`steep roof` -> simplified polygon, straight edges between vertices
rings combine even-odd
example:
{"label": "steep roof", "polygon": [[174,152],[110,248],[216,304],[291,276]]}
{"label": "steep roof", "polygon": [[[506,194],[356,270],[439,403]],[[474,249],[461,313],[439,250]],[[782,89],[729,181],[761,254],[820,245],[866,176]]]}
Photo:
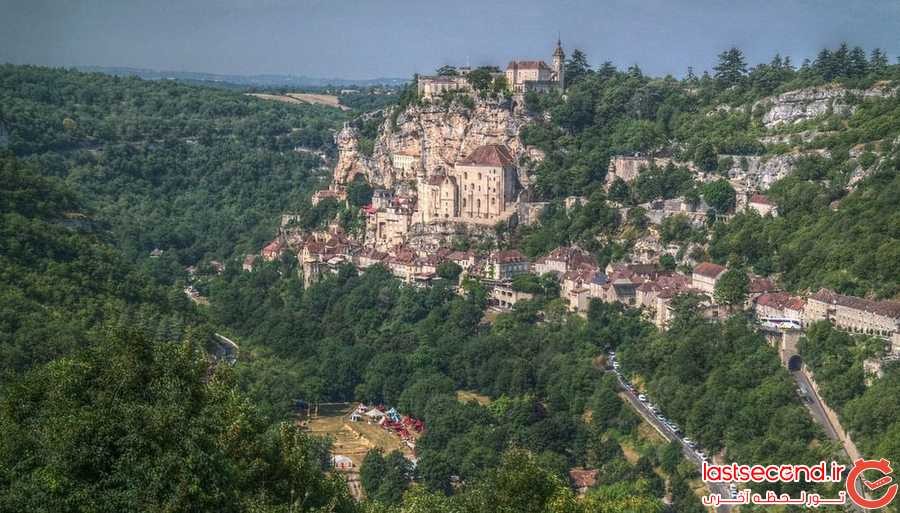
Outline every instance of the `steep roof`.
{"label": "steep roof", "polygon": [[511,263],[527,261],[527,257],[517,250],[507,250],[503,251],[496,251],[490,254],[490,260],[499,263]]}
{"label": "steep roof", "polygon": [[805,302],[802,298],[797,297],[785,292],[775,292],[762,295],[756,299],[756,303],[761,306],[767,306],[772,308],[781,309],[789,308],[795,310],[802,310]]}
{"label": "steep roof", "polygon": [[699,275],[710,278],[716,278],[720,275],[726,271],[726,268],[717,264],[712,263],[708,262],[704,262],[699,264],[694,268],[693,272]]}
{"label": "steep roof", "polygon": [[498,167],[513,166],[515,161],[507,148],[504,146],[496,144],[489,144],[478,147],[466,157],[456,162],[463,165],[484,166]]}
{"label": "steep roof", "polygon": [[771,206],[775,206],[775,203],[766,196],[759,194],[754,194],[749,198],[749,203],[765,205]]}
{"label": "steep roof", "polygon": [[507,67],[507,70],[518,69],[541,69],[552,70],[543,60],[521,60],[519,61],[510,61]]}

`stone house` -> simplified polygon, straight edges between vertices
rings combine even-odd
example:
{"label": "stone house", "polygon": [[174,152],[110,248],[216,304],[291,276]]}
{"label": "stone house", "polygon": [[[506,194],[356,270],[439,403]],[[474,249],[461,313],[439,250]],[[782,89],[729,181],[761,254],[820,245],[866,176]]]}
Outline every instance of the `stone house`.
{"label": "stone house", "polygon": [[748,210],[753,210],[760,214],[758,215],[765,216],[770,214],[777,217],[778,213],[777,205],[765,195],[759,194],[754,194],[748,199],[747,206]]}
{"label": "stone house", "polygon": [[553,54],[553,62],[552,67],[541,60],[519,60],[509,62],[505,72],[507,83],[514,93],[522,94],[529,91],[544,92],[563,89],[565,85],[565,55],[559,39]]}
{"label": "stone house", "polygon": [[442,95],[448,92],[460,92],[468,94],[473,92],[472,86],[464,75],[453,75],[449,76],[420,76],[417,81],[417,92],[419,97],[423,99],[431,99]]}
{"label": "stone house", "polygon": [[795,322],[798,326],[802,326],[806,302],[803,298],[792,295],[786,292],[773,292],[762,294],[753,300],[753,307],[756,318],[760,320],[782,320],[790,322]]}
{"label": "stone house", "polygon": [[694,269],[692,275],[692,287],[711,296],[714,292],[716,284],[721,276],[727,269],[720,265],[708,262],[704,262],[697,265]]}
{"label": "stone house", "polygon": [[275,239],[268,244],[261,250],[261,254],[262,258],[266,261],[274,261],[280,257],[284,249],[284,242],[280,239]]}
{"label": "stone house", "polygon": [[496,283],[491,286],[489,290],[489,304],[497,308],[505,310],[512,308],[516,304],[521,301],[530,300],[534,299],[534,294],[515,290],[511,285],[502,283]]}
{"label": "stone house", "polygon": [[476,261],[476,256],[474,252],[470,250],[471,251],[453,251],[447,256],[447,260],[451,261],[460,266],[463,270],[467,271],[475,265]]}
{"label": "stone house", "polygon": [[900,302],[892,301],[876,301],[850,296],[841,295],[824,288],[809,297],[803,313],[803,324],[824,320],[830,321],[837,327],[846,331],[883,337],[891,341],[895,352],[900,351]]}
{"label": "stone house", "polygon": [[529,268],[529,263],[527,257],[517,250],[506,250],[502,251],[495,251],[490,254],[486,262],[485,275],[488,278],[501,281],[509,280],[516,275],[528,272]]}
{"label": "stone house", "polygon": [[459,201],[456,209],[463,220],[486,221],[495,221],[505,214],[508,206],[514,206],[520,187],[514,160],[508,149],[503,145],[490,144],[476,148],[472,153],[456,162],[453,173],[456,179]]}
{"label": "stone house", "polygon": [[595,267],[595,261],[588,252],[576,247],[558,247],[548,254],[537,259],[533,265],[533,271],[538,275],[549,273],[561,275],[569,271],[583,267]]}

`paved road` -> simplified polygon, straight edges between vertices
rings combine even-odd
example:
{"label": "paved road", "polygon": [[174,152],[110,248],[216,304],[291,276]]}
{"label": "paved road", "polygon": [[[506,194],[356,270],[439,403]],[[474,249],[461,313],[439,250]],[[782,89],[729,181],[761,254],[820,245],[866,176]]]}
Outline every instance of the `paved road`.
{"label": "paved road", "polygon": [[[854,456],[850,454],[840,437],[837,431],[825,412],[822,402],[805,373],[801,371],[790,371],[791,374],[798,385],[804,392],[804,402],[815,422],[821,426],[829,438],[841,444],[848,459],[852,462]],[[866,494],[861,482],[858,479],[855,485],[857,491],[864,495]],[[865,510],[851,503],[854,510],[861,512]]]}
{"label": "paved road", "polygon": [[804,403],[815,421],[822,426],[826,434],[830,439],[840,441],[837,432],[831,423],[826,414],[822,404],[805,374],[800,371],[791,371],[791,374],[801,389],[804,390],[805,399]]}
{"label": "paved road", "polygon": [[[620,372],[613,370],[616,376],[629,405],[648,423],[652,426],[669,442],[675,441],[679,444],[686,459],[697,466],[699,471],[702,464],[702,460],[696,451],[684,443],[681,437],[675,433],[667,426],[660,421],[652,411],[648,408],[647,404],[640,401],[635,393],[626,388],[626,383]],[[703,483],[710,489],[711,493],[716,493],[725,498],[730,497],[730,490],[728,484],[718,483]],[[729,511],[732,506],[720,505],[716,511],[722,513]]]}

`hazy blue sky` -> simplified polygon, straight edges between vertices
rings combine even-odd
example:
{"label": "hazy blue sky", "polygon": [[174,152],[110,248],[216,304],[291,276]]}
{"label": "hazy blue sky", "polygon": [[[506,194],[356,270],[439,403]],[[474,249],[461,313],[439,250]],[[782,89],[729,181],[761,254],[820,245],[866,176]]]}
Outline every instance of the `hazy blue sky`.
{"label": "hazy blue sky", "polygon": [[623,67],[637,62],[645,72],[683,74],[689,64],[700,70],[710,68],[718,52],[732,44],[743,48],[751,63],[769,59],[777,50],[799,62],[825,45],[834,46],[843,40],[869,49],[882,46],[893,61],[900,52],[900,0],[522,0],[449,0],[445,1],[411,0],[0,0],[0,62],[27,63],[61,66],[82,65],[126,66],[239,74],[273,73],[346,78],[404,77],[416,72],[429,72],[442,63],[464,64],[468,55],[472,64],[504,64],[510,57],[549,59],[558,30],[568,53],[575,47],[585,50],[594,66],[607,59]]}

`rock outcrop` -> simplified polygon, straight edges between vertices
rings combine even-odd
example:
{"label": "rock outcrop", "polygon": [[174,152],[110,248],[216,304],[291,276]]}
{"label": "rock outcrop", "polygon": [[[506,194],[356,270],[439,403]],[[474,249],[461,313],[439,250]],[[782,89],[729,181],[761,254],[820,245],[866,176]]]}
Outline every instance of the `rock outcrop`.
{"label": "rock outcrop", "polygon": [[754,112],[761,105],[765,110],[762,121],[767,128],[773,128],[785,124],[792,124],[817,117],[829,113],[844,115],[850,114],[855,110],[854,99],[877,98],[895,95],[898,88],[890,86],[886,83],[880,83],[868,89],[847,89],[838,85],[830,85],[806,88],[792,91],[758,101],[753,107]]}
{"label": "rock outcrop", "polygon": [[807,151],[768,156],[759,156],[719,155],[719,159],[732,158],[732,167],[726,171],[730,179],[739,181],[749,191],[764,191],[774,182],[791,174],[800,159],[808,157],[819,157],[826,158],[830,155],[827,150],[811,150]]}
{"label": "rock outcrop", "polygon": [[339,154],[338,159],[333,174],[333,181],[335,184],[344,185],[352,181],[358,174],[368,178],[370,173],[371,161],[359,152],[359,130],[346,123],[343,128],[335,136],[335,141]]}
{"label": "rock outcrop", "polygon": [[[420,172],[429,177],[451,168],[456,161],[472,152],[477,147],[488,144],[504,144],[519,161],[540,159],[539,152],[525,148],[519,139],[519,131],[529,120],[507,101],[476,100],[474,108],[469,108],[457,103],[446,106],[435,102],[411,106],[397,116],[395,123],[389,118],[385,120],[376,139],[371,158],[359,152],[359,133],[353,127],[347,126],[336,135],[335,139],[339,152],[339,158],[334,171],[334,183],[345,184],[362,173],[373,186],[391,188],[404,181],[413,181]],[[526,189],[529,183],[527,174],[520,165],[519,180]],[[397,155],[403,155],[414,163],[406,166],[397,164]]]}

